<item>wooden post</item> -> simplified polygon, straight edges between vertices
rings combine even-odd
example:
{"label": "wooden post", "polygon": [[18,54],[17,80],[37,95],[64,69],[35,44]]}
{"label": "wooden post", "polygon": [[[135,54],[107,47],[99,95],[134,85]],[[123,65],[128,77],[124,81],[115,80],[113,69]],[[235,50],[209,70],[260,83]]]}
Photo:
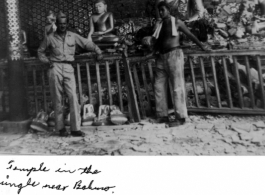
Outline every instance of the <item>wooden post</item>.
{"label": "wooden post", "polygon": [[124,112],[123,102],[122,95],[122,86],[121,82],[120,69],[119,65],[120,65],[118,60],[116,60],[116,71],[117,77],[118,91],[119,95],[118,93],[119,101],[119,103],[121,111]]}
{"label": "wooden post", "polygon": [[239,97],[238,96],[239,100],[239,104],[240,108],[243,108],[244,106],[243,98],[241,97],[243,97],[241,88],[241,84],[240,80],[239,71],[237,60],[237,57],[235,56],[233,56],[234,68],[236,79],[237,86]]}
{"label": "wooden post", "polygon": [[191,72],[192,82],[193,89],[195,97],[196,107],[200,107],[199,99],[197,91],[196,81],[194,72],[193,63],[191,59],[191,57],[187,58],[189,59],[189,63]]}
{"label": "wooden post", "polygon": [[109,67],[109,62],[107,61],[105,61],[105,65],[107,77],[107,84],[109,99],[109,104],[110,106],[113,105],[112,93],[111,86],[110,72]]}
{"label": "wooden post", "polygon": [[215,90],[217,98],[218,106],[219,108],[223,107],[221,105],[221,101],[219,87],[217,80],[216,70],[214,58],[212,57],[211,57],[212,73],[213,73],[214,81]]}
{"label": "wooden post", "polygon": [[123,60],[125,72],[125,76],[128,89],[128,94],[130,102],[129,105],[132,108],[128,109],[131,110],[132,115],[134,120],[134,122],[140,122],[141,120],[140,116],[139,109],[137,102],[135,90],[133,82],[132,76],[129,65],[128,60],[127,54],[124,51],[123,56]]}
{"label": "wooden post", "polygon": [[199,60],[201,68],[202,78],[204,87],[204,91],[206,100],[206,104],[209,109],[211,107],[210,102],[208,91],[208,87],[206,79],[206,76],[204,64],[202,57],[199,57]]}
{"label": "wooden post", "polygon": [[261,98],[263,105],[263,107],[261,108],[265,109],[265,95],[264,84],[262,74],[261,62],[260,55],[258,55],[256,56],[257,64],[258,71],[260,86],[260,90]]}
{"label": "wooden post", "polygon": [[251,76],[249,60],[248,56],[245,56],[246,69],[248,82],[248,87],[251,100],[251,106],[254,110],[255,106],[255,100],[253,90]]}
{"label": "wooden post", "polygon": [[9,104],[10,112],[9,116],[11,121],[19,121],[24,120],[28,118],[27,103],[26,92],[26,88],[24,82],[24,69],[25,71],[23,60],[20,34],[21,32],[20,24],[19,7],[19,0],[5,0],[6,19],[7,29],[8,51],[9,51],[8,56],[8,63],[9,85]]}
{"label": "wooden post", "polygon": [[137,71],[136,64],[133,64],[133,72],[135,81],[136,89],[138,94],[140,107],[141,109],[142,116],[145,120],[146,117],[146,114],[144,104],[143,105],[144,101],[143,96],[141,92],[140,84]]}
{"label": "wooden post", "polygon": [[87,78],[87,82],[89,95],[89,103],[92,104],[92,89],[91,80],[90,67],[88,63],[86,63]]}
{"label": "wooden post", "polygon": [[96,62],[96,69],[97,83],[98,93],[99,103],[100,107],[103,103],[102,102],[102,89],[101,85],[100,72],[99,62]]}
{"label": "wooden post", "polygon": [[224,69],[224,73],[226,86],[228,99],[228,104],[230,108],[233,108],[232,98],[231,93],[230,84],[228,76],[228,71],[225,57],[222,57],[222,61]]}

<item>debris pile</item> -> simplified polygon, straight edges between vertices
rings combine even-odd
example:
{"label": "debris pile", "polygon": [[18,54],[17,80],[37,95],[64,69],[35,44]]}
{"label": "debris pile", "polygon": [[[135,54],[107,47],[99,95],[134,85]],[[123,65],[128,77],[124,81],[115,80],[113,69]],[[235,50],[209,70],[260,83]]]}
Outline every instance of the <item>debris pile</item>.
{"label": "debris pile", "polygon": [[261,6],[257,5],[255,1],[242,1],[239,3],[229,3],[229,1],[223,1],[218,5],[214,6],[212,9],[208,9],[209,14],[206,14],[203,19],[208,20],[214,29],[213,33],[208,35],[208,39],[206,44],[209,44],[213,49],[217,48],[218,49],[265,49],[265,18],[261,16],[260,9]]}

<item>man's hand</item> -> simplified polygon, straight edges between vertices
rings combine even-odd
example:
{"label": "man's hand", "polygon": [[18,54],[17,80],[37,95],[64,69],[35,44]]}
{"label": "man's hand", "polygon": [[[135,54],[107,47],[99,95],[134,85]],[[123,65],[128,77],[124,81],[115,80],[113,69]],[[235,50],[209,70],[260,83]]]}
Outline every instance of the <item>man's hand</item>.
{"label": "man's hand", "polygon": [[155,54],[155,52],[152,52],[150,53],[145,56],[146,58],[150,58],[154,56]]}
{"label": "man's hand", "polygon": [[212,50],[209,48],[204,48],[203,51],[207,52],[211,52]]}
{"label": "man's hand", "polygon": [[51,60],[49,58],[49,62],[46,64],[50,67],[48,68],[53,68],[53,64]]}
{"label": "man's hand", "polygon": [[98,61],[102,60],[103,59],[103,55],[101,54],[97,54],[96,59]]}
{"label": "man's hand", "polygon": [[212,51],[210,46],[209,45],[203,44],[202,46],[202,50],[206,52],[211,52]]}
{"label": "man's hand", "polygon": [[153,37],[151,36],[146,36],[148,37],[144,37],[142,40],[142,44],[150,46],[152,43]]}

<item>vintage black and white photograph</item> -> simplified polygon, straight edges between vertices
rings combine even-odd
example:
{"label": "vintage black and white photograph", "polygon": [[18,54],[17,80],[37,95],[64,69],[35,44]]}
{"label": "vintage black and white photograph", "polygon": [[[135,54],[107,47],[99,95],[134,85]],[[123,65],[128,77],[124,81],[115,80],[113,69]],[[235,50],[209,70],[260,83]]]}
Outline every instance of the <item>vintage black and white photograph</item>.
{"label": "vintage black and white photograph", "polygon": [[0,0],[0,154],[25,155],[145,156],[265,156],[265,0]]}

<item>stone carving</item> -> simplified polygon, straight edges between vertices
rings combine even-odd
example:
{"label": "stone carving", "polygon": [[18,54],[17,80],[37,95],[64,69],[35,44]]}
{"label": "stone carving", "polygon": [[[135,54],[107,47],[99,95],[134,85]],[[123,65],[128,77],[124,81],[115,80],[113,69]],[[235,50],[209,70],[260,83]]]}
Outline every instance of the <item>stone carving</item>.
{"label": "stone carving", "polygon": [[20,26],[19,11],[18,0],[7,0],[5,1],[6,11],[6,15],[8,36],[9,46],[8,45],[9,52],[9,56],[11,59],[12,60],[20,60],[22,56],[21,39],[20,33],[21,34]]}
{"label": "stone carving", "polygon": [[88,39],[92,39],[99,47],[110,46],[112,46],[119,41],[119,39],[116,35],[112,34],[112,33],[114,29],[114,22],[113,15],[111,12],[107,12],[107,5],[105,0],[96,0],[94,4],[95,8],[95,12],[90,18],[90,31],[88,35]]}

